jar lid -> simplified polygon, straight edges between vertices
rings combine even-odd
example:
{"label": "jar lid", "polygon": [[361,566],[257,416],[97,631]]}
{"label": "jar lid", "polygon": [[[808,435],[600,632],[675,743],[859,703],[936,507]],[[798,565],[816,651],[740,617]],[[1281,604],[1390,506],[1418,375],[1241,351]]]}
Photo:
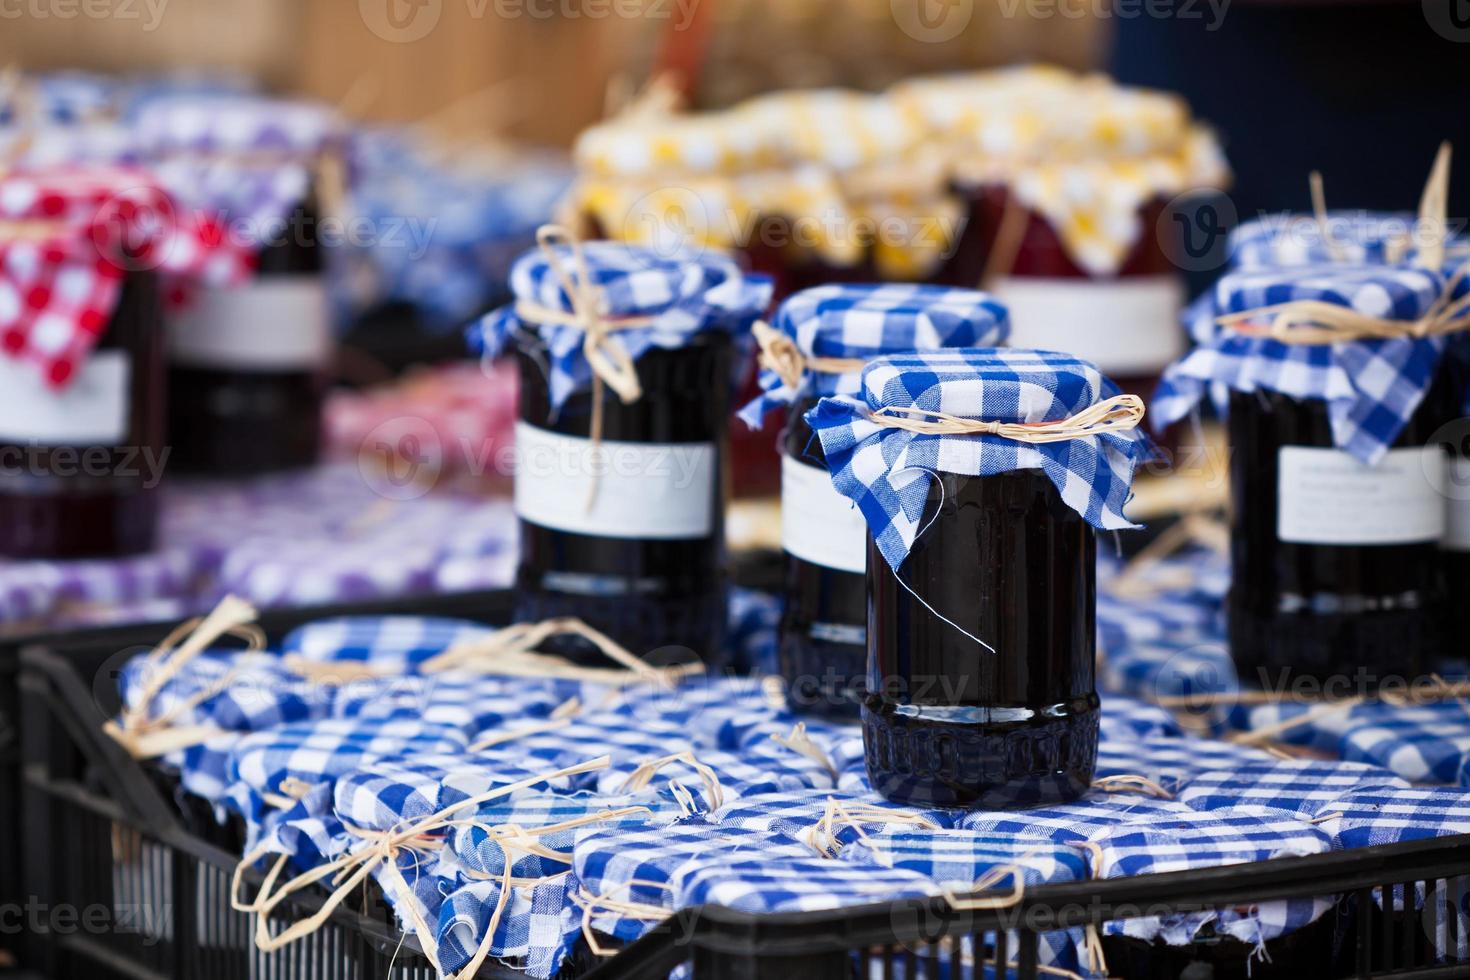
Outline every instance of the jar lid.
{"label": "jar lid", "polygon": [[[1321,264],[1308,266],[1238,270],[1223,277],[1215,290],[1215,314],[1235,317],[1228,327],[1215,323],[1212,335],[1198,337],[1201,345],[1169,368],[1152,404],[1156,425],[1167,425],[1186,415],[1210,390],[1273,391],[1296,399],[1326,402],[1334,446],[1371,465],[1379,461],[1397,439],[1424,398],[1451,338],[1464,335],[1420,328],[1449,309],[1444,300],[1450,280],[1439,272],[1402,266]],[[1381,335],[1368,337],[1352,330],[1357,320],[1373,322]],[[1400,336],[1381,328],[1395,322],[1406,325]],[[1345,321],[1350,332],[1338,333],[1327,321]]]}
{"label": "jar lid", "polygon": [[1094,365],[1064,354],[1026,349],[972,349],[891,355],[873,360],[863,371],[861,396],[826,397],[804,417],[821,440],[835,489],[859,506],[882,553],[895,572],[906,558],[924,518],[931,481],[937,473],[983,476],[1030,469],[1043,471],[1065,503],[1098,529],[1135,527],[1123,514],[1137,464],[1151,452],[1146,437],[1136,428],[1142,412],[1139,400],[1123,395]]}
{"label": "jar lid", "polygon": [[50,386],[67,386],[110,322],[125,277],[134,272],[152,270],[190,276],[206,276],[225,281],[242,277],[248,268],[241,257],[222,246],[217,227],[182,217],[165,189],[146,171],[123,167],[70,167],[47,170],[15,171],[0,177],[0,353],[33,364]]}
{"label": "jar lid", "polygon": [[781,151],[785,159],[819,164],[840,172],[900,158],[914,150],[928,135],[920,121],[896,100],[888,96],[831,88],[778,92],[754,98],[738,105],[732,112],[732,124],[753,129]]}
{"label": "jar lid", "polygon": [[[1229,236],[1230,263],[1241,268],[1319,264],[1378,262],[1392,264],[1412,260],[1428,236],[1414,213],[1340,210],[1325,213],[1326,229],[1314,214],[1284,212],[1256,218],[1238,225]],[[1470,258],[1470,239],[1451,235],[1445,243],[1448,266]]]}
{"label": "jar lid", "polygon": [[1291,302],[1312,301],[1346,308],[1367,316],[1396,321],[1414,321],[1428,314],[1445,289],[1445,277],[1434,271],[1410,267],[1369,264],[1317,264],[1300,266],[1241,269],[1227,274],[1220,279],[1215,290],[1217,313],[1222,315],[1248,312]]}
{"label": "jar lid", "polygon": [[[668,254],[649,248],[608,241],[571,242],[562,230],[543,226],[540,247],[524,254],[512,267],[509,286],[517,301],[492,313],[471,329],[471,336],[488,355],[498,355],[522,325],[536,330],[545,342],[551,356],[550,391],[553,408],[559,407],[573,392],[591,382],[594,372],[586,352],[589,341],[585,321],[593,320],[601,332],[594,342],[612,345],[633,362],[652,348],[677,349],[686,346],[693,335],[709,330],[743,334],[769,303],[773,286],[766,277],[745,275],[729,255],[712,249],[692,250]],[[566,277],[583,293],[576,297],[567,295]],[[594,310],[584,308],[589,301],[597,303]]]}
{"label": "jar lid", "polygon": [[344,133],[343,121],[333,109],[320,103],[224,93],[194,93],[154,97],[138,107],[134,122],[140,146],[151,155],[184,153],[218,155],[265,153],[310,157]]}
{"label": "jar lid", "polygon": [[[759,380],[764,393],[742,409],[740,415],[749,425],[758,426],[767,412],[804,394],[809,396],[856,395],[861,391],[862,364],[881,355],[907,351],[991,347],[1003,343],[1010,329],[1006,307],[992,295],[974,290],[925,285],[889,284],[831,284],[800,291],[783,302],[772,321],[772,328],[792,344],[802,363],[781,366],[786,375],[801,374],[800,387],[794,387],[772,366],[763,366]],[[858,362],[849,369],[841,361]],[[776,360],[769,351],[767,360]]]}
{"label": "jar lid", "polygon": [[727,111],[696,114],[640,114],[627,118],[616,118],[583,131],[574,145],[574,158],[581,172],[601,178],[730,174],[771,167],[783,161],[783,153],[774,131],[741,125],[737,117]]}

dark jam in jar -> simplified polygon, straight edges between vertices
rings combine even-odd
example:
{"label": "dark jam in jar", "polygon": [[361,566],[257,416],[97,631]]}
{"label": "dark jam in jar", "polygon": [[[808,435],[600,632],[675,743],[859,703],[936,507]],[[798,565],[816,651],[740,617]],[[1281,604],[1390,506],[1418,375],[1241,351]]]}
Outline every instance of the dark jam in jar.
{"label": "dark jam in jar", "polygon": [[[987,285],[1010,308],[1012,323],[1011,345],[1063,351],[1095,363],[1123,392],[1151,398],[1162,372],[1185,348],[1178,318],[1185,298],[1184,283],[1155,230],[1164,212],[1164,202],[1154,199],[1139,210],[1139,224],[1145,231],[1112,276],[1094,276],[1078,265],[1050,221],[1018,204],[1004,185],[992,184],[959,189],[968,200],[967,223],[940,279],[950,284],[978,283],[988,272],[999,271],[999,278]],[[1023,228],[1007,270],[988,269],[1010,209],[1018,209]],[[1087,331],[1079,334],[1076,323],[1086,320]]]}
{"label": "dark jam in jar", "polygon": [[167,462],[163,439],[165,407],[163,333],[158,281],[151,272],[133,272],[124,279],[115,311],[99,342],[67,387],[55,392],[46,387],[31,365],[4,360],[0,366],[7,375],[5,401],[12,406],[0,415],[0,529],[0,556],[25,559],[59,559],[126,556],[154,548],[158,509],[157,484]]}
{"label": "dark jam in jar", "polygon": [[1422,673],[1445,641],[1450,599],[1439,549],[1445,504],[1432,470],[1445,464],[1442,447],[1429,442],[1444,423],[1458,414],[1445,371],[1441,373],[1381,464],[1371,468],[1334,448],[1326,403],[1267,392],[1231,392],[1228,420],[1232,505],[1232,586],[1227,605],[1230,647],[1243,684],[1273,686],[1303,678],[1373,688],[1387,678],[1415,678]]}
{"label": "dark jam in jar", "polygon": [[816,404],[817,398],[798,399],[789,412],[783,450],[782,517],[787,562],[779,648],[780,670],[787,683],[787,703],[795,712],[854,719],[858,718],[867,663],[865,566],[866,558],[866,526],[860,512],[832,487],[822,447],[803,417]]}
{"label": "dark jam in jar", "polygon": [[634,362],[643,396],[626,404],[609,387],[603,390],[601,443],[604,462],[594,483],[586,474],[593,404],[590,386],[573,393],[557,412],[552,408],[547,381],[547,353],[541,338],[524,328],[515,337],[520,379],[520,423],[517,430],[516,504],[521,536],[516,615],[521,622],[576,616],[640,656],[679,657],[670,647],[690,649],[707,662],[716,662],[724,641],[727,591],[723,504],[726,495],[731,341],[717,330],[698,334],[682,349],[651,348]]}
{"label": "dark jam in jar", "polygon": [[[874,789],[893,801],[940,807],[1017,808],[1077,799],[1091,784],[1095,770],[1100,710],[1095,687],[1095,537],[1090,525],[1063,502],[1051,481],[1039,471],[1023,470],[983,478],[940,474],[931,487],[921,532],[902,567],[906,590],[869,537],[868,633],[871,655],[862,717],[868,774]],[[995,648],[988,651],[966,632]]]}
{"label": "dark jam in jar", "polygon": [[201,289],[172,324],[169,380],[171,403],[169,425],[173,464],[182,472],[213,476],[236,476],[306,467],[317,462],[322,438],[322,411],[331,348],[330,321],[315,208],[309,204],[298,207],[286,224],[286,239],[268,244],[259,254],[257,271],[247,284]]}

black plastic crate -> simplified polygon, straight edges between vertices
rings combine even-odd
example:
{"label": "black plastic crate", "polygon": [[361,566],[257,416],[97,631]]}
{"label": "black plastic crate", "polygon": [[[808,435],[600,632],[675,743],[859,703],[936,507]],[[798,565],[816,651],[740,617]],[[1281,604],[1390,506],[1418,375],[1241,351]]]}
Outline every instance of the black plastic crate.
{"label": "black plastic crate", "polygon": [[[210,841],[184,801],[101,732],[101,724],[116,707],[111,669],[164,635],[166,626],[91,632],[29,647],[22,653],[25,889],[48,908],[74,908],[82,926],[52,930],[34,943],[33,963],[50,976],[185,980],[430,980],[433,970],[369,890],[337,910],[321,932],[270,957],[253,950],[250,917],[230,911],[226,895],[238,854]],[[597,980],[664,977],[679,964],[690,964],[695,980],[950,980],[986,974],[964,968],[953,950],[961,943],[1011,967],[1011,976],[1037,978],[1037,936],[1046,931],[1168,911],[1183,912],[1318,895],[1343,896],[1315,934],[1278,950],[1281,963],[1254,963],[1252,977],[1395,976],[1429,978],[1470,976],[1470,960],[1438,964],[1429,938],[1443,922],[1451,937],[1466,936],[1464,913],[1446,907],[1380,912],[1374,901],[1374,888],[1444,886],[1441,894],[1462,895],[1470,888],[1470,835],[1218,869],[1034,887],[1012,908],[959,910],[940,898],[883,903],[840,911],[769,916],[709,907],[686,910],[606,961],[582,949],[562,975]],[[1203,942],[1184,949],[1138,949],[1109,939],[1110,961],[1129,977],[1229,977],[1244,966],[1230,941]],[[355,608],[357,612],[415,611],[497,620],[505,609],[503,596],[455,603],[415,602]],[[344,609],[267,614],[261,624],[273,638],[304,621]],[[319,898],[306,894],[281,910],[288,916],[310,914]],[[518,976],[505,966],[489,965],[480,977]]]}

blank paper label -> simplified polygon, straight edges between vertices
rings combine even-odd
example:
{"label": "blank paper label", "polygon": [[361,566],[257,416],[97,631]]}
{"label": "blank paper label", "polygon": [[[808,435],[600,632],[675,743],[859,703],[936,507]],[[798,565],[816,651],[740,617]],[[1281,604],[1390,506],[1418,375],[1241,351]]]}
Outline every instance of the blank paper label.
{"label": "blank paper label", "polygon": [[1445,466],[1445,457],[1438,447],[1391,449],[1379,463],[1370,467],[1341,450],[1303,447],[1283,447],[1279,453],[1278,538],[1284,542],[1332,545],[1381,545],[1436,542],[1445,534],[1446,501],[1437,488],[1435,468]]}
{"label": "blank paper label", "polygon": [[93,350],[64,389],[53,390],[44,383],[35,365],[0,356],[0,441],[47,446],[118,446],[127,436],[130,402],[131,360],[125,350]]}
{"label": "blank paper label", "polygon": [[1455,457],[1448,463],[1449,485],[1445,496],[1447,509],[1446,519],[1447,523],[1444,545],[1449,550],[1470,552],[1470,459]]}
{"label": "blank paper label", "polygon": [[261,277],[239,286],[202,288],[173,319],[170,331],[171,358],[176,364],[209,369],[282,372],[315,371],[326,365],[332,350],[331,323],[325,284],[319,275]]}
{"label": "blank paper label", "polygon": [[851,501],[836,491],[826,470],[801,463],[787,456],[782,457],[782,542],[785,550],[796,557],[823,567],[861,574],[865,572],[867,525],[861,513]]}
{"label": "blank paper label", "polygon": [[519,517],[538,526],[579,534],[632,539],[690,539],[710,536],[714,527],[717,452],[713,443],[655,444],[602,441],[594,454],[591,439],[562,435],[518,421],[516,431],[515,508]]}
{"label": "blank paper label", "polygon": [[1017,276],[999,280],[993,292],[1008,305],[1011,323],[1010,346],[1063,352],[1096,364],[1105,375],[1125,376],[1157,373],[1184,352],[1185,340],[1179,319],[1184,299],[1183,284],[1174,276],[1125,277],[1103,280]]}

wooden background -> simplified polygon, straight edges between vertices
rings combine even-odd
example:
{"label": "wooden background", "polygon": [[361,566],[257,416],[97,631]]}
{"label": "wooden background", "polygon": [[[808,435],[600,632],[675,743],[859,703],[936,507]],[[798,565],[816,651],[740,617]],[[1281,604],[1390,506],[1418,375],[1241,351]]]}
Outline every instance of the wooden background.
{"label": "wooden background", "polygon": [[[877,88],[910,73],[1035,59],[1082,67],[1095,63],[1104,41],[1101,25],[1088,19],[1054,17],[1038,22],[1005,14],[1016,6],[1003,0],[963,0],[969,23],[959,36],[939,43],[914,40],[899,29],[890,3],[940,3],[944,0],[693,0],[697,30],[669,30],[681,20],[674,0],[18,0],[0,7],[0,63],[30,68],[82,67],[109,71],[201,67],[248,72],[278,91],[310,93],[336,102],[352,91],[351,107],[368,118],[414,121],[454,107],[443,119],[469,133],[504,133],[539,143],[564,144],[602,112],[609,83],[618,74],[635,83],[672,53],[701,59],[703,67],[694,89],[697,103],[716,106],[773,87],[833,84]],[[381,16],[391,3],[399,17],[436,16],[424,37],[409,41],[387,40],[369,27],[368,16]]]}

